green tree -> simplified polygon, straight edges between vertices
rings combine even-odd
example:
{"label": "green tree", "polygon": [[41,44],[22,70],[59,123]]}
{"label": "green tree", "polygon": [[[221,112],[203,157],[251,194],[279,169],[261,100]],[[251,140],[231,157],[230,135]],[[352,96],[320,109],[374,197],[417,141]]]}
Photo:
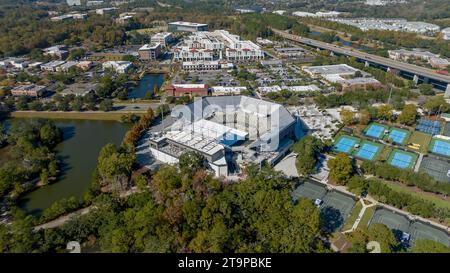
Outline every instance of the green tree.
{"label": "green tree", "polygon": [[206,160],[203,155],[197,152],[191,151],[189,151],[182,154],[179,159],[179,166],[182,173],[191,174],[195,173],[197,171],[206,167]]}
{"label": "green tree", "polygon": [[336,157],[329,160],[328,161],[328,166],[330,170],[329,177],[331,180],[341,185],[345,185],[351,177],[354,171],[353,168],[352,162],[350,158],[350,157],[343,153],[339,153],[341,154],[336,155]]}
{"label": "green tree", "polygon": [[297,154],[296,162],[296,166],[297,170],[300,175],[307,176],[315,172],[317,163],[321,152],[324,148],[324,144],[318,139],[312,136],[305,136],[300,140],[292,146],[292,150]]}
{"label": "green tree", "polygon": [[434,96],[436,97],[429,98],[425,103],[423,106],[426,111],[428,111],[429,114],[435,114],[439,112],[447,113],[450,109],[450,106],[445,100],[442,96]]}
{"label": "green tree", "polygon": [[392,106],[387,104],[382,104],[384,105],[379,106],[377,111],[378,117],[379,119],[388,120],[392,120],[393,116],[393,110]]}
{"label": "green tree", "polygon": [[353,111],[343,109],[345,110],[343,110],[341,111],[340,116],[342,121],[345,126],[348,126],[353,124],[355,120],[355,113],[351,112]]}
{"label": "green tree", "polygon": [[107,111],[112,111],[113,109],[113,104],[112,100],[108,99],[104,99],[99,105],[99,109],[102,111],[109,112]]}
{"label": "green tree", "polygon": [[410,251],[414,253],[450,253],[450,249],[449,247],[437,242],[431,240],[425,239],[418,239],[414,244]]}
{"label": "green tree", "polygon": [[400,115],[398,116],[397,121],[400,123],[407,125],[411,125],[415,124],[417,116],[417,108],[415,105],[411,104],[406,104],[408,105],[405,105]]}

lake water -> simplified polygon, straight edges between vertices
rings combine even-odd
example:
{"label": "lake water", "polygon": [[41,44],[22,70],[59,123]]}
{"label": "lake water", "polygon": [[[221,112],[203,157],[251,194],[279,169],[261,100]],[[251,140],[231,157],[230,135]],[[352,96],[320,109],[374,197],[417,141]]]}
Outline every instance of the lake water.
{"label": "lake water", "polygon": [[64,141],[56,147],[58,159],[62,162],[61,171],[62,171],[58,181],[28,193],[21,198],[20,202],[20,206],[33,215],[39,215],[44,209],[49,207],[53,203],[58,200],[72,196],[81,199],[88,188],[90,184],[92,174],[96,166],[98,155],[100,150],[105,144],[110,143],[120,144],[127,130],[127,126],[119,122],[111,121],[75,120],[55,120],[55,124],[63,130]]}
{"label": "lake water", "polygon": [[132,99],[135,98],[145,98],[147,93],[151,93],[152,94],[154,90],[154,86],[156,85],[160,88],[163,83],[164,79],[164,74],[145,74],[139,82],[138,85],[131,90],[128,95],[128,98]]}

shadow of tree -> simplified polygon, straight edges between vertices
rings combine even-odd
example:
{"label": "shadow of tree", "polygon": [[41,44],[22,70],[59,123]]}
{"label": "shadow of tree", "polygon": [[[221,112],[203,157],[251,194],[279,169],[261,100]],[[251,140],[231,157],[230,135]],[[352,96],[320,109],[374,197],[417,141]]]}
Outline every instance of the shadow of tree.
{"label": "shadow of tree", "polygon": [[344,220],[339,210],[329,206],[325,207],[323,207],[320,212],[321,227],[323,231],[331,233],[335,231],[340,228],[343,224]]}

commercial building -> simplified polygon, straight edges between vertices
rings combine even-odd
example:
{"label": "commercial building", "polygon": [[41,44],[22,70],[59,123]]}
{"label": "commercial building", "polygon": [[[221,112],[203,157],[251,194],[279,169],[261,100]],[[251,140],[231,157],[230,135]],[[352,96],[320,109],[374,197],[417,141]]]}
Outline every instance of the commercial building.
{"label": "commercial building", "polygon": [[232,63],[216,61],[204,61],[200,60],[202,61],[187,61],[182,63],[182,69],[188,71],[204,71],[213,70],[228,69],[232,69],[234,68],[234,64]]}
{"label": "commercial building", "polygon": [[57,45],[55,46],[54,46],[43,49],[43,55],[46,56],[56,57],[60,59],[65,59],[69,54],[68,49],[67,51],[67,46],[63,45]]}
{"label": "commercial building", "polygon": [[64,64],[66,62],[64,61],[52,61],[41,65],[41,70],[51,72],[56,72],[58,67]]}
{"label": "commercial building", "polygon": [[81,61],[79,62],[78,62],[76,66],[80,69],[86,71],[92,68],[93,66],[93,62],[89,61]]}
{"label": "commercial building", "polygon": [[422,34],[433,35],[440,31],[440,27],[434,24],[423,22],[411,22],[404,19],[390,19],[368,18],[357,18],[349,19],[337,18],[333,18],[328,20],[330,20],[349,25],[357,27],[364,31],[373,30],[380,30],[397,31],[412,32]]}
{"label": "commercial building", "polygon": [[444,40],[450,40],[450,27],[442,29],[441,34],[442,32],[442,36]]}
{"label": "commercial building", "polygon": [[[327,81],[327,82],[340,84],[342,87],[342,91],[352,90],[356,89],[377,88],[381,87],[382,85],[379,81],[371,77],[370,74],[361,71],[345,64],[340,64],[338,65],[312,66],[303,68],[304,71],[314,78],[321,78]],[[358,71],[362,76],[356,76]]]}
{"label": "commercial building", "polygon": [[110,8],[106,8],[96,9],[96,13],[100,15],[113,14],[118,10],[116,7],[108,7]]}
{"label": "commercial building", "polygon": [[77,66],[78,62],[74,61],[67,61],[67,62],[57,67],[56,66],[56,71],[59,72],[68,72],[71,68],[75,68]]}
{"label": "commercial building", "polygon": [[242,92],[247,90],[248,89],[244,86],[234,86],[230,87],[220,86],[215,86],[211,87],[211,95],[214,96],[223,96],[236,95],[240,95]]}
{"label": "commercial building", "polygon": [[225,30],[217,30],[213,32],[197,32],[187,37],[182,45],[174,49],[174,59],[178,61],[194,61],[203,60],[208,61],[225,59],[229,61],[237,61],[256,60],[264,58],[264,52],[259,46],[252,42],[247,40],[241,40],[239,36],[231,34]]}
{"label": "commercial building", "polygon": [[418,59],[426,61],[433,67],[436,68],[445,68],[450,65],[450,63],[447,59],[441,58],[438,54],[434,54],[428,51],[418,50],[420,49],[409,50],[402,49],[398,50],[388,50],[389,58],[396,60],[408,61],[412,59]]}
{"label": "commercial building", "polygon": [[151,42],[154,43],[160,44],[165,47],[166,47],[173,41],[173,37],[172,33],[168,32],[160,32],[162,33],[157,33],[152,36],[151,38]]}
{"label": "commercial building", "polygon": [[87,1],[86,4],[87,7],[102,5],[104,2],[105,1],[99,0],[97,1]]}
{"label": "commercial building", "polygon": [[204,31],[208,31],[208,24],[197,23],[187,22],[177,21],[179,22],[172,22],[168,24],[168,28],[169,32],[191,32]]}
{"label": "commercial building", "polygon": [[300,11],[295,11],[297,12],[293,12],[292,15],[300,17],[337,17],[342,13],[334,11],[320,12],[313,13]]}
{"label": "commercial building", "polygon": [[57,22],[58,21],[65,21],[75,19],[79,20],[83,20],[87,18],[87,14],[77,13],[70,13],[68,14],[61,15],[59,16],[51,17],[50,20],[53,21]]}
{"label": "commercial building", "polygon": [[128,61],[108,61],[102,64],[103,69],[111,69],[118,73],[122,74],[127,73],[128,70],[132,67],[132,63]]}
{"label": "commercial building", "polygon": [[161,44],[157,43],[154,43],[150,44],[146,44],[140,48],[139,48],[138,52],[139,54],[139,58],[142,60],[155,60],[159,58],[161,56],[162,52]]}
{"label": "commercial building", "polygon": [[165,93],[167,96],[180,97],[185,96],[192,97],[196,97],[207,96],[208,94],[208,85],[206,84],[170,84],[165,87]]}
{"label": "commercial building", "polygon": [[67,5],[70,6],[81,6],[81,0],[66,0]]}
{"label": "commercial building", "polygon": [[27,84],[25,85],[20,85],[15,87],[11,90],[11,94],[14,96],[26,96],[37,97],[42,96],[42,95],[46,89],[46,88],[47,87],[33,84]]}
{"label": "commercial building", "polygon": [[24,70],[26,68],[30,65],[30,62],[22,58],[6,58],[8,59],[0,60],[0,66],[6,69],[7,68],[11,68],[20,70]]}
{"label": "commercial building", "polygon": [[248,164],[255,164],[262,167],[265,163],[272,165],[279,161],[286,153],[299,136],[296,134],[297,120],[281,105],[245,96],[218,96],[200,98],[188,105],[173,110],[171,115],[176,121],[170,126],[159,132],[150,133],[149,146],[149,151],[153,158],[160,162],[171,164],[177,163],[180,156],[187,151],[194,151],[204,156],[212,172],[217,176],[227,177],[229,179],[237,178]]}
{"label": "commercial building", "polygon": [[298,58],[306,56],[307,51],[303,48],[299,47],[275,47],[274,49],[277,55],[282,58]]}

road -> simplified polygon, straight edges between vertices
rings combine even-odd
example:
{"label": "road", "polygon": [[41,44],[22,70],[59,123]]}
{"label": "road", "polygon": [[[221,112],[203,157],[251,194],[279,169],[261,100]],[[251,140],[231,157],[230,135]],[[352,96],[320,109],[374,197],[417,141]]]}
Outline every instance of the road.
{"label": "road", "polygon": [[442,75],[435,72],[434,70],[410,64],[397,61],[387,58],[367,53],[351,48],[344,47],[331,44],[295,35],[290,34],[280,30],[272,28],[273,32],[287,39],[304,44],[309,45],[314,47],[331,51],[340,54],[353,57],[370,62],[379,64],[391,68],[411,73],[415,75],[421,76],[448,84],[450,84],[450,76]]}

